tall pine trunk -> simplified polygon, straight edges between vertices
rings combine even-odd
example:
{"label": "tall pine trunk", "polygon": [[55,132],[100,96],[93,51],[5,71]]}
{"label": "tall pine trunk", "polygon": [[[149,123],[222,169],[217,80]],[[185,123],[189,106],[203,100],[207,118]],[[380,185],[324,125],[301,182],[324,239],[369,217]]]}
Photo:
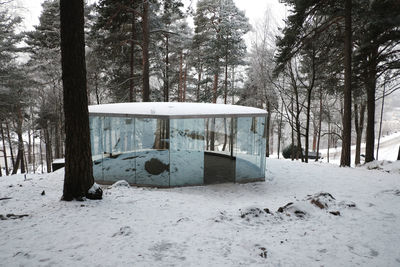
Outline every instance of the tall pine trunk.
{"label": "tall pine trunk", "polygon": [[[66,145],[65,154],[65,170],[63,194],[62,199],[68,201],[75,199],[79,200],[86,196],[92,199],[92,195],[89,191],[94,182],[92,164],[88,109],[88,101],[86,91],[86,74],[85,53],[84,30],[84,7],[83,0],[60,0],[61,44],[62,80],[63,84],[65,127],[66,137],[65,141]],[[101,194],[96,196],[101,198]]]}
{"label": "tall pine trunk", "polygon": [[266,120],[266,157],[269,157],[270,155],[270,137],[271,119],[271,105],[269,101],[267,99],[266,106],[267,115]]}
{"label": "tall pine trunk", "polygon": [[318,125],[317,138],[316,153],[316,157],[315,161],[318,161],[319,159],[320,142],[321,138],[322,122],[323,107],[322,96],[322,88],[320,88],[319,95],[319,120]]}
{"label": "tall pine trunk", "polygon": [[6,119],[5,123],[6,127],[6,131],[8,143],[9,145],[11,160],[13,169],[14,168],[15,162],[13,150],[12,144],[12,140],[10,134],[9,125]]}
{"label": "tall pine trunk", "polygon": [[150,102],[150,95],[149,74],[149,20],[149,0],[143,0],[143,12],[142,21],[143,39],[142,46],[143,68],[143,102]]}
{"label": "tall pine trunk", "polygon": [[213,91],[213,103],[216,103],[217,99],[217,95],[218,83],[219,76],[218,73],[215,73],[214,76]]}
{"label": "tall pine trunk", "polygon": [[369,65],[368,68],[367,83],[366,81],[367,87],[367,118],[366,141],[365,162],[370,162],[374,160],[375,136],[375,102],[376,80],[376,70],[377,72],[376,57],[378,52],[378,48],[376,46],[371,52]]}
{"label": "tall pine trunk", "polygon": [[5,137],[3,128],[3,124],[1,122],[0,124],[0,131],[2,139],[3,151],[5,165],[6,173],[7,177],[9,174],[9,170],[8,166],[7,153],[5,142]]}
{"label": "tall pine trunk", "polygon": [[[129,102],[136,102],[136,91],[134,81],[134,52],[135,40],[134,42],[135,36],[135,12],[131,12],[132,17],[131,20],[131,33],[130,52],[130,72],[129,91]],[[134,8],[133,5],[132,8]]]}
{"label": "tall pine trunk", "polygon": [[344,103],[343,122],[342,145],[341,157],[340,166],[350,166],[351,162],[351,102],[351,76],[352,71],[351,67],[352,45],[352,27],[351,23],[352,17],[352,5],[351,0],[345,0],[345,26],[344,49],[344,60],[345,72],[344,76],[345,80],[344,85]]}
{"label": "tall pine trunk", "polygon": [[360,106],[360,110],[358,110],[358,105],[354,103],[354,118],[356,134],[356,142],[355,161],[355,165],[361,164],[360,163],[361,145],[363,129],[364,125],[364,117],[366,105],[363,102]]}
{"label": "tall pine trunk", "polygon": [[44,134],[45,145],[46,159],[46,165],[47,173],[50,173],[52,169],[51,163],[52,161],[52,146],[51,137],[49,133],[48,125],[48,123],[44,129],[43,128]]}

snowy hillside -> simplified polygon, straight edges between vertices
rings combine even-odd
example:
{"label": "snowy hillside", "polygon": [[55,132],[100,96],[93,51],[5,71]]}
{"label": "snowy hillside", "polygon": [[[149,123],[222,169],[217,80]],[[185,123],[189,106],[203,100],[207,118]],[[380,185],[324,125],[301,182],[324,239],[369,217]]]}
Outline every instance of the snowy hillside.
{"label": "snowy hillside", "polygon": [[63,170],[47,175],[28,175],[26,180],[21,176],[0,177],[0,266],[240,266],[400,266],[400,162],[370,165],[359,168],[340,168],[334,165],[319,163],[306,164],[284,160],[269,159],[267,163],[266,182],[243,184],[226,184],[168,189],[133,188],[121,182],[105,189],[103,201],[61,202]]}

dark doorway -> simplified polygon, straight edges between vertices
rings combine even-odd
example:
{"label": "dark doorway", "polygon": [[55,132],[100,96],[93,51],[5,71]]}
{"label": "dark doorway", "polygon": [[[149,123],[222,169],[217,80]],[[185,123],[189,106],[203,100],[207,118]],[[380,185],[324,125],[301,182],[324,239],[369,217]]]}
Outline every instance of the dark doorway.
{"label": "dark doorway", "polygon": [[212,184],[230,182],[235,182],[235,166],[236,158],[231,156],[217,153],[209,152],[205,152],[204,157],[204,184]]}
{"label": "dark doorway", "polygon": [[230,182],[235,182],[235,175],[236,159],[233,155],[233,140],[234,142],[233,124],[234,120],[231,118],[210,118],[206,120],[206,127],[205,131],[206,135],[206,139],[204,153],[204,184],[212,184]]}

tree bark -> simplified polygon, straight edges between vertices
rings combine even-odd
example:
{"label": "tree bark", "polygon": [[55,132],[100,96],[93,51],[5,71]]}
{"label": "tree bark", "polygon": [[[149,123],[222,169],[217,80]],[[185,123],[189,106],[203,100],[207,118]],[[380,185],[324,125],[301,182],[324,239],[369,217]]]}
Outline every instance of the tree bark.
{"label": "tree bark", "polygon": [[344,76],[345,80],[344,85],[344,103],[343,122],[342,145],[342,149],[340,166],[350,166],[351,162],[351,102],[351,76],[352,71],[351,67],[352,45],[352,27],[351,23],[352,15],[352,5],[351,0],[345,0],[345,26],[344,49],[344,60],[345,72]]}
{"label": "tree bark", "polygon": [[200,96],[201,80],[202,73],[202,69],[200,66],[200,69],[198,73],[198,80],[196,94],[196,102],[200,102]]}
{"label": "tree bark", "polygon": [[267,113],[266,122],[266,157],[269,157],[270,155],[270,137],[271,119],[271,106],[269,101],[267,99],[266,106]]}
{"label": "tree bark", "polygon": [[218,73],[215,73],[214,76],[213,91],[213,103],[216,103],[217,102],[217,98],[218,82],[219,77]]}
{"label": "tree bark", "polygon": [[178,93],[178,102],[182,102],[182,98],[183,76],[183,52],[181,49],[180,53],[180,57],[179,70],[179,76]]}
{"label": "tree bark", "polygon": [[44,129],[43,128],[44,134],[45,145],[46,159],[46,165],[47,173],[50,173],[52,169],[51,163],[52,161],[52,144],[51,139],[48,128],[48,126],[49,128],[48,123]]}
{"label": "tree bark", "polygon": [[6,174],[8,177],[9,173],[8,163],[7,156],[7,152],[5,142],[5,138],[4,134],[3,125],[4,124],[0,123],[0,131],[2,139],[3,151],[5,166]]}
{"label": "tree bark", "polygon": [[370,162],[374,160],[375,138],[375,102],[376,80],[376,57],[378,52],[378,48],[376,46],[371,53],[370,58],[368,69],[367,82],[366,81],[367,87],[367,120],[366,141],[366,145],[365,162]]}
{"label": "tree bark", "polygon": [[354,104],[354,116],[356,135],[356,142],[355,161],[355,165],[361,164],[360,163],[361,156],[360,158],[361,150],[361,146],[362,136],[364,124],[364,119],[365,109],[366,107],[364,103],[360,105],[360,111],[358,111],[358,105]]}
{"label": "tree bark", "polygon": [[149,0],[143,0],[143,14],[142,18],[143,40],[142,46],[143,68],[143,102],[150,102],[150,95],[149,74],[149,21],[148,23],[149,17]]}
{"label": "tree bark", "polygon": [[384,83],[383,93],[382,98],[381,112],[380,116],[380,120],[378,136],[378,140],[376,152],[376,160],[379,160],[379,153],[380,141],[382,129],[383,114],[384,110],[384,105],[386,84]]}
{"label": "tree bark", "polygon": [[187,61],[185,64],[184,76],[183,83],[183,93],[182,102],[186,102],[186,98],[187,84]]}
{"label": "tree bark", "polygon": [[13,169],[15,164],[13,149],[12,146],[12,143],[10,134],[9,125],[7,121],[5,122],[6,128],[6,132],[9,145],[11,160]]}
{"label": "tree bark", "polygon": [[[129,102],[136,102],[136,94],[134,80],[134,52],[135,40],[134,42],[135,36],[135,12],[131,12],[132,17],[131,20],[131,33],[130,52],[130,80],[129,84],[130,88],[129,93]],[[134,8],[133,5],[132,8]]]}
{"label": "tree bark", "polygon": [[280,157],[280,152],[281,142],[282,128],[283,112],[283,102],[281,105],[280,118],[278,128],[278,141],[277,148],[278,160]]}
{"label": "tree bark", "polygon": [[399,148],[397,160],[400,160],[400,145]]}
{"label": "tree bark", "polygon": [[168,102],[169,100],[169,38],[168,34],[165,35],[166,39],[166,43],[165,50],[166,48],[165,65],[165,72],[164,89],[164,102]]}
{"label": "tree bark", "polygon": [[90,142],[89,118],[88,113],[88,101],[86,91],[86,75],[85,52],[84,29],[84,7],[83,0],[60,0],[61,44],[62,79],[63,84],[65,127],[66,137],[64,186],[62,200],[69,201],[75,199],[79,200],[86,196],[90,196],[89,190],[94,183]]}
{"label": "tree bark", "polygon": [[225,70],[224,87],[224,104],[227,104],[228,87],[228,54],[226,54],[225,57]]}
{"label": "tree bark", "polygon": [[21,107],[19,106],[18,105],[17,124],[17,129],[16,129],[18,140],[18,150],[16,164],[14,165],[13,174],[16,174],[19,167],[19,165],[21,169],[21,173],[25,173],[25,164],[23,154],[24,156],[24,146],[22,134],[22,126],[23,120]]}
{"label": "tree bark", "polygon": [[322,88],[320,88],[319,97],[320,102],[319,109],[319,120],[318,124],[317,139],[316,156],[315,162],[316,161],[320,160],[319,159],[320,141],[321,139],[322,123],[323,105],[322,96]]}

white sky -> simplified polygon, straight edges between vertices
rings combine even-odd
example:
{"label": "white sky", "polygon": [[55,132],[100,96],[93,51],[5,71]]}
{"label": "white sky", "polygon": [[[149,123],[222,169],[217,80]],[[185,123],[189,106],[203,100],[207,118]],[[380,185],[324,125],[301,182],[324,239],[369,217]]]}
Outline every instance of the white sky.
{"label": "white sky", "polygon": [[[262,19],[263,16],[268,7],[276,18],[277,22],[281,22],[285,15],[285,7],[282,3],[281,5],[278,0],[234,0],[239,9],[244,10],[246,14],[246,16],[250,19],[250,23],[253,24]],[[44,0],[14,0],[14,6],[18,8],[19,11],[25,19],[24,22],[25,28],[29,30],[33,30],[33,25],[38,24],[38,18],[41,12],[41,4]],[[192,1],[192,6],[195,7],[196,0],[184,0],[184,2]],[[88,2],[93,2],[96,0],[92,0]]]}

